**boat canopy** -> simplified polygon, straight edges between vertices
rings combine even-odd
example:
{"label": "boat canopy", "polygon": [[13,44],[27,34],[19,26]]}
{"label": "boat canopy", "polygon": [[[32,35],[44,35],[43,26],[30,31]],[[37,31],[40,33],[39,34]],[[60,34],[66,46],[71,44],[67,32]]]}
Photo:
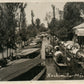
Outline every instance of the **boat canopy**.
{"label": "boat canopy", "polygon": [[84,23],[83,23],[79,25],[74,27],[73,29],[76,35],[79,36],[84,36]]}

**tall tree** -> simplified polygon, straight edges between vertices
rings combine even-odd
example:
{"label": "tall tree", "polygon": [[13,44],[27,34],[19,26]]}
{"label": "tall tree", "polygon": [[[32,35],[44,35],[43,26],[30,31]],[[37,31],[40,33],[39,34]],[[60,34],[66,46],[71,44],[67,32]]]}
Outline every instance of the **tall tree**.
{"label": "tall tree", "polygon": [[47,21],[47,24],[49,28],[49,24],[52,19],[51,16],[52,18],[51,12],[47,13],[46,12],[45,21]]}
{"label": "tall tree", "polygon": [[35,37],[37,34],[38,30],[35,26],[31,25],[30,24],[27,28],[27,37]]}
{"label": "tall tree", "polygon": [[[82,23],[82,22],[84,22],[83,18],[80,17],[80,11],[82,9],[84,10],[84,2],[69,2],[65,4],[65,6],[64,6],[64,22],[67,22],[65,23],[65,28],[67,28],[67,32],[68,32],[67,34],[68,34],[68,37],[67,37],[68,39],[72,39],[73,38],[73,30],[72,29],[74,26],[76,26]],[[67,23],[67,24],[66,24]]]}
{"label": "tall tree", "polygon": [[20,17],[20,25],[21,31],[20,32],[21,40],[24,41],[24,44],[27,39],[26,36],[27,38],[26,28],[27,30],[26,19],[25,9],[27,5],[28,4],[22,3],[20,7],[21,11],[20,12],[21,16]]}
{"label": "tall tree", "polygon": [[36,26],[38,30],[40,27],[40,19],[38,17],[36,20]]}
{"label": "tall tree", "polygon": [[84,11],[84,2],[69,2],[65,4],[64,9],[64,19],[68,21],[72,24],[73,24],[73,26],[80,24],[82,21],[83,23],[83,20],[80,16],[80,10],[83,9]]}
{"label": "tall tree", "polygon": [[4,47],[6,43],[7,38],[8,38],[7,25],[8,21],[6,20],[8,19],[7,15],[7,11],[6,4],[0,4],[0,51],[2,52],[2,56],[4,59],[4,54],[3,53]]}
{"label": "tall tree", "polygon": [[8,17],[7,21],[8,21],[7,27],[8,31],[7,30],[8,34],[7,44],[7,48],[10,48],[10,53],[11,55],[11,51],[12,47],[14,50],[16,46],[15,45],[15,34],[16,26],[17,26],[15,17],[17,9],[19,8],[19,4],[21,3],[6,3],[6,6],[8,10],[7,9],[8,14],[7,18]]}
{"label": "tall tree", "polygon": [[31,19],[33,20],[31,20],[33,27],[35,25],[34,22],[34,14],[32,9],[31,12]]}

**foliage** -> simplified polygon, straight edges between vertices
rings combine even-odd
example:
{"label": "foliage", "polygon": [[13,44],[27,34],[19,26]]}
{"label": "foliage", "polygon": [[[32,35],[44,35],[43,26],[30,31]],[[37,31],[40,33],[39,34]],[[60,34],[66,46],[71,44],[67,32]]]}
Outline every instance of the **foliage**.
{"label": "foliage", "polygon": [[28,33],[27,38],[30,37],[35,37],[39,31],[38,30],[35,26],[31,25],[30,24],[27,28],[27,35]]}
{"label": "foliage", "polygon": [[68,34],[67,38],[69,39],[73,38],[73,32],[72,28],[75,26],[79,25],[80,24],[84,21],[80,16],[80,10],[83,9],[84,11],[84,2],[69,2],[65,4],[64,9],[64,19],[65,25],[64,25],[66,29],[67,27],[67,33],[68,31],[67,36]]}
{"label": "foliage", "polygon": [[7,43],[6,42],[8,36],[6,30],[7,32],[7,22],[8,24],[7,19],[8,19],[7,16],[8,15],[6,9],[7,11],[6,5],[4,4],[0,4],[0,46],[2,50],[3,46]]}
{"label": "foliage", "polygon": [[83,23],[83,20],[80,16],[80,10],[83,9],[84,11],[84,2],[69,2],[65,4],[64,9],[64,19],[70,21],[70,24],[71,22],[74,26],[80,24],[82,21]]}
{"label": "foliage", "polygon": [[49,22],[49,27],[51,31],[51,34],[54,35],[58,36],[61,40],[65,39],[66,40],[72,40],[73,36],[73,28],[72,30],[73,27],[78,25],[82,23],[84,21],[83,18],[80,17],[80,11],[81,9],[84,10],[84,3],[82,2],[69,2],[65,4],[64,9],[64,13],[63,20],[59,20],[59,21],[55,19],[52,19],[50,23]]}
{"label": "foliage", "polygon": [[36,20],[36,26],[38,30],[40,26],[40,19],[38,17]]}
{"label": "foliage", "polygon": [[43,22],[40,26],[39,31],[42,32],[46,32],[48,30],[45,26]]}
{"label": "foliage", "polygon": [[21,40],[23,41],[27,41],[27,36],[26,29],[27,27],[26,22],[26,18],[25,9],[27,5],[22,3],[20,6],[20,11],[21,9],[20,14],[21,12],[20,19],[20,25],[21,23],[20,28],[20,32]]}
{"label": "foliage", "polygon": [[50,34],[51,32],[51,35],[56,35],[58,28],[59,24],[58,20],[54,19],[52,19],[49,25],[49,29],[51,30]]}
{"label": "foliage", "polygon": [[46,32],[48,30],[43,23],[42,24],[39,18],[37,18],[34,25],[32,24],[28,25],[27,30],[27,34],[26,32],[27,36],[27,39],[29,39],[29,37],[35,37],[38,33],[42,32]]}
{"label": "foliage", "polygon": [[7,18],[8,16],[7,22],[8,20],[7,29],[8,35],[7,42],[7,46],[13,48],[15,47],[15,30],[16,26],[17,26],[15,17],[17,9],[19,8],[20,3],[6,3],[6,5],[8,14]]}

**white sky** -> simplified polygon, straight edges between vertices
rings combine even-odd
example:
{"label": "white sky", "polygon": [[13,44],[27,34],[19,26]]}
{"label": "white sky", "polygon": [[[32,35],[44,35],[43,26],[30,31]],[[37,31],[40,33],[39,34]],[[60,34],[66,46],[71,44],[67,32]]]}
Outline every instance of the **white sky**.
{"label": "white sky", "polygon": [[47,12],[51,11],[52,13],[52,7],[51,6],[52,4],[56,6],[54,7],[61,9],[59,10],[63,10],[63,8],[66,2],[28,2],[27,5],[26,9],[25,9],[27,21],[27,24],[31,24],[31,10],[33,10],[35,16],[34,17],[34,22],[36,18],[40,18],[41,19],[41,23],[45,23],[45,27],[46,25],[46,21],[44,20]]}

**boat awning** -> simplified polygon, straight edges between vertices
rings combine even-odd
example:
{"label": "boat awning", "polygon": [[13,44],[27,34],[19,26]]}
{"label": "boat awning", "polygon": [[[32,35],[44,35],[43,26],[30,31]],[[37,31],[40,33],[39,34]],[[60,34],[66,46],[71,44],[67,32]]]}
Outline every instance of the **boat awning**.
{"label": "boat awning", "polygon": [[83,28],[84,30],[84,23],[81,24],[74,27],[72,28],[74,29],[78,29]]}
{"label": "boat awning", "polygon": [[27,55],[35,52],[39,50],[39,48],[32,48],[30,49],[26,49],[21,52],[22,56],[25,55]]}
{"label": "boat awning", "polygon": [[84,36],[84,29],[77,29],[76,31],[75,29],[75,34],[78,36]]}
{"label": "boat awning", "polygon": [[79,25],[74,27],[73,29],[76,35],[79,36],[84,36],[84,23],[83,23]]}
{"label": "boat awning", "polygon": [[22,52],[17,53],[17,55],[24,56],[28,55],[40,50],[39,48],[33,48],[29,49],[25,49],[20,51]]}

